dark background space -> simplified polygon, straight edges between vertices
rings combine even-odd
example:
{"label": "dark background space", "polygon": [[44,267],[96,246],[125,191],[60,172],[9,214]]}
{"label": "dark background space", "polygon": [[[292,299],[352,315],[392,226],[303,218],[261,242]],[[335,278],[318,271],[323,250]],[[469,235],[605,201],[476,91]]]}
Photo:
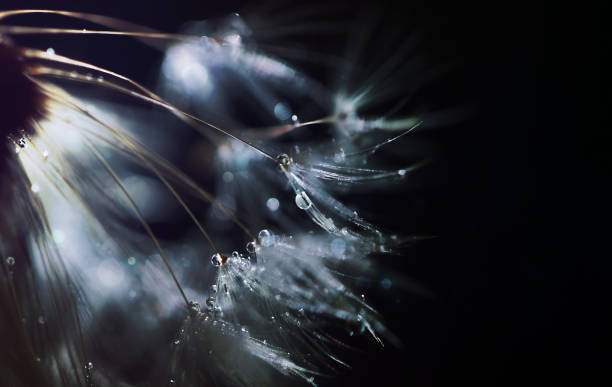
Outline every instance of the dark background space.
{"label": "dark background space", "polygon": [[[436,294],[432,300],[416,295],[403,296],[399,304],[393,296],[375,302],[406,345],[403,349],[388,348],[349,355],[352,370],[331,380],[318,379],[321,385],[445,386],[450,385],[550,385],[562,381],[592,386],[597,374],[609,366],[609,347],[604,343],[610,335],[602,318],[610,303],[604,286],[610,274],[610,247],[603,246],[610,221],[606,214],[604,180],[610,176],[608,117],[604,117],[611,97],[603,82],[610,37],[598,30],[607,9],[579,5],[536,9],[531,5],[506,2],[496,6],[477,3],[405,2],[379,4],[399,24],[408,5],[415,19],[440,23],[430,42],[432,52],[451,52],[461,58],[461,65],[427,91],[447,101],[478,102],[480,112],[468,120],[432,130],[431,137],[442,147],[443,158],[434,170],[444,174],[430,179],[444,182],[424,190],[423,210],[409,228],[439,236],[417,244],[409,252],[410,258],[399,267]],[[37,7],[85,11],[114,16],[170,32],[177,31],[185,21],[209,18],[240,10],[244,2],[222,1],[131,2],[123,1],[53,1],[2,2],[1,8]],[[118,57],[91,51],[91,61],[138,79],[154,82],[160,59],[127,52]],[[142,68],[149,58],[152,66]]]}

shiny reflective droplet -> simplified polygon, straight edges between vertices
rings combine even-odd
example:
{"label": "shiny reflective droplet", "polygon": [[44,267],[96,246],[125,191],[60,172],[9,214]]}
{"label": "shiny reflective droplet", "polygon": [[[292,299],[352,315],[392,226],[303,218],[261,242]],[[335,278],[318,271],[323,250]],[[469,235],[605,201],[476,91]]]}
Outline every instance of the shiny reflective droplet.
{"label": "shiny reflective droplet", "polygon": [[40,192],[40,188],[38,184],[32,184],[31,189],[31,190],[33,193],[37,193]]}
{"label": "shiny reflective droplet", "polygon": [[405,170],[407,169],[402,169],[398,170],[398,175],[403,176],[405,175],[407,171]]}
{"label": "shiny reflective droplet", "polygon": [[236,259],[240,258],[240,254],[236,251],[233,251],[231,255],[231,257]]}
{"label": "shiny reflective droplet", "polygon": [[44,150],[42,154],[44,160],[47,160],[49,156],[49,152],[46,150]]}
{"label": "shiny reflective droplet", "polygon": [[55,50],[53,48],[49,48],[46,50],[46,54],[48,55],[52,55],[51,56],[55,55]]}
{"label": "shiny reflective droplet", "polygon": [[264,229],[260,231],[258,235],[258,239],[260,243],[263,247],[268,247],[273,245],[274,243],[275,237],[273,233],[269,230],[268,229]]}
{"label": "shiny reflective droplet", "polygon": [[248,252],[251,254],[255,254],[256,250],[256,243],[253,241],[247,243],[246,248],[247,252]]}
{"label": "shiny reflective droplet", "polygon": [[307,210],[312,207],[312,202],[309,197],[304,191],[301,191],[296,194],[295,198],[295,202],[298,208],[299,208],[303,210]]}
{"label": "shiny reflective droplet", "polygon": [[15,264],[15,258],[11,256],[10,256],[6,258],[6,262],[8,266],[14,266]]}
{"label": "shiny reflective droplet", "polygon": [[93,368],[94,367],[92,362],[88,362],[85,367],[86,370],[91,371]]}
{"label": "shiny reflective droplet", "polygon": [[295,123],[298,123],[298,116],[294,114],[291,116],[291,120]]}
{"label": "shiny reflective droplet", "polygon": [[222,256],[220,253],[215,253],[212,257],[211,259],[211,263],[215,266],[220,266],[224,264],[226,260],[226,257]]}
{"label": "shiny reflective droplet", "polygon": [[273,212],[278,210],[280,205],[279,201],[277,198],[271,197],[267,199],[266,204],[266,205],[269,210]]}

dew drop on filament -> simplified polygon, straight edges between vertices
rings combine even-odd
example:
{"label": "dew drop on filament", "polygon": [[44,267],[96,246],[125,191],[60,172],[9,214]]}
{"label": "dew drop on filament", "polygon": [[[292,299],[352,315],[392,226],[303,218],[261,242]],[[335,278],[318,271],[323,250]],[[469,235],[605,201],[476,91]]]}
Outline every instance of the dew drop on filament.
{"label": "dew drop on filament", "polygon": [[312,207],[312,202],[309,197],[304,191],[301,191],[296,194],[295,198],[295,202],[298,208],[299,208],[303,210],[307,210]]}

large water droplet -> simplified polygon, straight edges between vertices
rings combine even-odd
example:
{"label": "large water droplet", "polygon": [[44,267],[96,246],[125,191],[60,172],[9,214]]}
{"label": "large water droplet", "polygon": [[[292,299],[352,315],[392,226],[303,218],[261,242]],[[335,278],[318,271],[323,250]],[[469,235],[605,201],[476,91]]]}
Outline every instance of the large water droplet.
{"label": "large water droplet", "polygon": [[258,239],[260,243],[263,247],[268,247],[273,245],[274,243],[275,237],[273,233],[269,230],[268,229],[264,229],[260,231],[258,235]]}
{"label": "large water droplet", "polygon": [[278,198],[271,197],[267,199],[266,204],[267,208],[271,211],[274,212],[278,210],[280,205]]}
{"label": "large water droplet", "polygon": [[309,197],[306,193],[305,191],[301,191],[296,194],[295,198],[295,202],[298,208],[302,209],[303,210],[307,210],[312,207],[312,202]]}

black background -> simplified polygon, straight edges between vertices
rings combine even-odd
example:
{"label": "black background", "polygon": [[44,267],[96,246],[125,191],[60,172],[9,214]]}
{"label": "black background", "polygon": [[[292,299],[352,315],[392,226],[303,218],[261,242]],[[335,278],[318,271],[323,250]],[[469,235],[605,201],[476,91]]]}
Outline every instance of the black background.
{"label": "black background", "polygon": [[[607,10],[579,5],[536,9],[531,5],[506,2],[495,5],[460,2],[453,5],[419,1],[410,3],[410,10],[424,20],[444,20],[431,42],[433,50],[454,50],[464,63],[430,93],[442,93],[451,100],[478,101],[481,108],[477,118],[435,131],[434,138],[444,148],[445,185],[429,191],[422,220],[417,225],[440,237],[416,245],[404,269],[436,294],[435,300],[407,296],[400,305],[389,301],[380,308],[406,344],[405,348],[355,354],[349,361],[355,368],[335,379],[319,381],[324,385],[444,386],[454,384],[477,385],[549,385],[562,381],[591,385],[598,371],[602,371],[609,362],[603,313],[610,308],[604,285],[609,275],[609,248],[603,246],[609,222],[603,203],[609,198],[602,188],[611,171],[607,155],[610,136],[602,119],[611,99],[602,81],[609,38],[598,29]],[[240,10],[243,2],[184,1],[149,3],[110,1],[86,3],[81,1],[3,2],[2,8],[38,7],[84,11],[115,16],[166,31],[177,31],[184,21],[213,17]],[[91,62],[111,67],[140,80],[154,79],[154,69],[131,64],[129,53],[117,58],[93,52]],[[396,2],[379,4],[399,24],[407,4]]]}

